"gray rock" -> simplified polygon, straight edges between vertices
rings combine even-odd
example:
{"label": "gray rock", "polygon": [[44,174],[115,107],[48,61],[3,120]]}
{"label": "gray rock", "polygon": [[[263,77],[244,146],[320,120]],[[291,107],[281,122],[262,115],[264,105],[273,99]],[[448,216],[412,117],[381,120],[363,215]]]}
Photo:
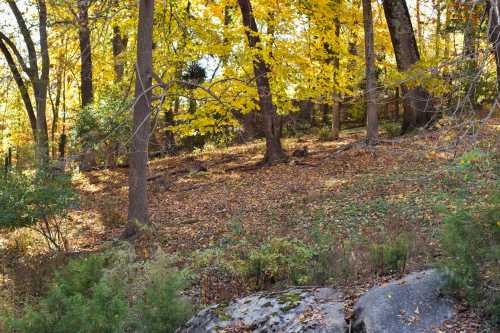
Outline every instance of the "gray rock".
{"label": "gray rock", "polygon": [[404,333],[435,332],[437,327],[454,316],[452,302],[441,295],[439,289],[444,281],[444,277],[435,270],[429,270],[423,272],[411,274],[402,279],[371,289],[362,296],[354,306],[354,319],[352,332],[363,333]]}
{"label": "gray rock", "polygon": [[270,332],[290,333],[301,332],[344,333],[346,329],[346,325],[344,317],[344,307],[342,295],[334,289],[328,288],[295,288],[280,292],[268,293],[260,293],[235,300],[226,305],[222,304],[212,306],[201,311],[177,332],[184,333],[221,332],[255,332],[259,333]]}

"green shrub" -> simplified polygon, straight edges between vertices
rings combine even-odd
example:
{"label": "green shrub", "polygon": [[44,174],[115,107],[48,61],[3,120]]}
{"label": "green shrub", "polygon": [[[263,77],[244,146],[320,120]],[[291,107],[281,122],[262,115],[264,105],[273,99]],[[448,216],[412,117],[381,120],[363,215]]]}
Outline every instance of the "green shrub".
{"label": "green shrub", "polygon": [[318,132],[318,139],[321,141],[330,141],[332,138],[332,133],[330,128],[326,127],[322,127]]}
{"label": "green shrub", "polygon": [[63,229],[62,222],[69,208],[73,206],[77,203],[77,196],[72,187],[70,175],[55,175],[45,172],[39,171],[34,175],[12,172],[7,173],[0,178],[0,228],[10,230],[23,227],[30,227],[36,230],[42,234],[46,240],[50,248],[61,249],[66,249],[67,243]]}
{"label": "green shrub", "polygon": [[498,264],[500,260],[500,192],[496,192],[481,208],[462,208],[446,217],[441,231],[440,238],[442,248],[446,257],[440,264],[448,278],[447,290],[458,296],[463,297],[489,314],[492,320],[496,325],[500,325],[500,295],[499,291],[500,271]]}
{"label": "green shrub", "polygon": [[409,252],[409,242],[405,237],[401,236],[393,240],[387,241],[381,244],[376,244],[371,246],[370,251],[371,262],[375,272],[382,274],[398,272],[404,272]]}
{"label": "green shrub", "polygon": [[71,261],[63,271],[57,274],[47,294],[37,304],[27,306],[20,317],[10,316],[4,319],[6,332],[55,332],[80,332],[84,333],[113,332],[173,332],[191,316],[191,309],[188,302],[179,296],[179,290],[184,287],[187,279],[187,272],[176,272],[169,269],[172,264],[160,252],[154,260],[147,263],[137,262],[131,248],[126,248]]}
{"label": "green shrub", "polygon": [[308,273],[308,268],[314,256],[314,252],[302,242],[297,240],[288,240],[279,238],[263,244],[260,248],[251,251],[246,262],[246,276],[255,280],[257,285],[261,287],[267,284],[280,282],[284,282],[296,284],[305,284],[310,281],[310,277]]}
{"label": "green shrub", "polygon": [[401,128],[400,124],[396,123],[384,123],[382,126],[382,128],[389,138],[394,138],[400,135],[401,133]]}
{"label": "green shrub", "polygon": [[103,159],[108,158],[112,155],[114,159],[113,163],[117,162],[116,159],[122,159],[126,158],[124,143],[127,141],[131,133],[131,120],[128,113],[129,101],[122,96],[122,92],[113,90],[97,100],[93,104],[86,107],[79,111],[74,121],[72,139],[74,146],[81,150],[91,149],[97,152],[99,159]]}

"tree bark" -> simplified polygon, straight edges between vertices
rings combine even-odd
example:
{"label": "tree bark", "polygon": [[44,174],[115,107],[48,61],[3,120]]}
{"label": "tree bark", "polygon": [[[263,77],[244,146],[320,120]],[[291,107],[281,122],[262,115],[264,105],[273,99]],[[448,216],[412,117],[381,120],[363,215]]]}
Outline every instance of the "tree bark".
{"label": "tree bark", "polygon": [[79,43],[80,47],[81,69],[80,73],[81,79],[81,97],[82,107],[85,107],[93,102],[92,64],[92,60],[91,45],[89,25],[88,11],[90,3],[90,0],[77,0],[78,12],[77,20],[79,29]]}
{"label": "tree bark", "polygon": [[433,0],[434,9],[436,10],[436,16],[435,37],[435,57],[439,59],[440,53],[440,45],[441,31],[442,21],[441,23],[442,9],[441,0]]}
{"label": "tree bark", "polygon": [[[14,16],[26,46],[28,58],[28,63],[25,63],[20,53],[16,48],[14,44],[4,37],[3,39],[12,49],[21,67],[28,77],[31,84],[35,101],[35,107],[34,112],[35,116],[36,130],[35,138],[36,142],[35,156],[37,168],[42,169],[48,167],[49,157],[48,130],[46,116],[46,106],[50,67],[50,62],[48,48],[47,25],[47,10],[45,0],[37,0],[37,6],[39,19],[38,24],[41,64],[41,70],[39,73],[38,58],[34,42],[23,15],[14,0],[6,0]],[[30,109],[26,99],[26,93],[22,92],[23,88],[19,85],[20,81],[16,80],[22,95],[24,95],[23,100],[28,111]],[[30,121],[33,121],[32,115],[30,115]]]}
{"label": "tree bark", "polygon": [[[338,91],[338,79],[340,64],[339,53],[335,51],[333,59],[333,79],[335,86],[333,93],[332,110],[332,131],[331,135],[333,140],[339,139],[341,127],[341,121],[340,110],[341,106],[340,95]],[[340,40],[340,22],[337,17],[335,20],[335,33],[337,48]]]}
{"label": "tree bark", "polygon": [[38,0],[39,20],[39,24],[40,48],[42,64],[41,73],[40,77],[37,83],[38,89],[35,90],[37,125],[38,153],[39,155],[38,162],[41,167],[45,167],[48,165],[49,157],[49,150],[48,129],[46,117],[46,106],[49,81],[50,67],[50,62],[48,46],[47,25],[47,9],[45,0]]}
{"label": "tree bark", "polygon": [[366,79],[366,92],[365,94],[367,102],[367,144],[372,145],[376,145],[378,142],[378,120],[376,100],[376,81],[375,60],[374,41],[373,22],[371,0],[362,0],[363,11],[365,44]]}
{"label": "tree bark", "polygon": [[25,83],[8,48],[3,39],[4,35],[0,33],[0,50],[3,54],[6,60],[18,88],[26,110],[30,123],[34,140],[37,141],[36,136],[37,135],[36,126],[37,126],[36,117],[29,93]]}
{"label": "tree bark", "polygon": [[477,19],[475,13],[475,5],[472,5],[466,16],[466,23],[463,35],[463,51],[465,79],[464,91],[466,99],[468,99],[473,108],[476,109],[476,88],[477,80],[476,76],[478,71],[477,54],[476,55],[477,47]]}
{"label": "tree bark", "polygon": [[129,178],[129,195],[128,224],[124,236],[129,238],[135,235],[140,231],[141,227],[149,223],[148,212],[147,181],[148,159],[148,146],[150,134],[150,123],[151,101],[152,95],[151,90],[153,69],[152,68],[153,30],[154,0],[140,0],[139,5],[139,16],[137,38],[137,75],[135,89],[136,103],[134,108],[133,121],[133,129],[132,145],[129,159],[130,163]]}
{"label": "tree bark", "polygon": [[[268,74],[270,72],[268,64],[264,60],[262,56],[257,53],[253,61],[253,66],[259,98],[259,102],[260,110],[263,115],[263,129],[266,139],[266,151],[263,162],[268,165],[287,160],[287,157],[281,146],[281,131],[280,118],[277,113],[272,98]],[[243,24],[246,29],[246,34],[249,46],[252,49],[261,50],[260,43],[260,39],[257,26],[250,1],[251,0],[237,0],[242,14]]]}
{"label": "tree bark", "polygon": [[496,66],[497,80],[497,94],[500,94],[500,0],[490,0],[489,9],[489,16],[488,39],[492,45],[493,51],[495,55]]}
{"label": "tree bark", "polygon": [[[389,29],[392,43],[394,49],[398,70],[402,72],[409,70],[415,63],[419,61],[420,57],[408,9],[405,0],[383,0],[384,12]],[[432,118],[434,110],[432,103],[432,97],[423,87],[417,87],[410,89],[402,85],[404,113],[403,117],[402,132],[404,133],[414,128],[426,125]]]}
{"label": "tree bark", "polygon": [[122,54],[125,50],[128,42],[128,38],[126,36],[122,36],[120,29],[117,25],[113,27],[113,32],[112,47],[114,63],[115,79],[117,82],[121,82],[123,78],[125,66],[124,60]]}

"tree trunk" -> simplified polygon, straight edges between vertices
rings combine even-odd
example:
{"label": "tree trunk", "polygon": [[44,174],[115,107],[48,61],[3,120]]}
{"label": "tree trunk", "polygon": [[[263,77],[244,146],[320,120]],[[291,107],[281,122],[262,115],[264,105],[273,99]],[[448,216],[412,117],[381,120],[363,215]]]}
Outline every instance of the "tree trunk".
{"label": "tree trunk", "polygon": [[49,158],[49,150],[48,129],[46,117],[46,107],[50,69],[50,62],[48,46],[47,25],[47,9],[45,0],[38,0],[39,22],[38,30],[39,29],[41,59],[42,65],[40,77],[36,82],[34,89],[35,94],[37,126],[37,155],[38,153],[37,161],[39,168],[45,168],[48,166]]}
{"label": "tree trunk", "polygon": [[363,11],[365,44],[366,79],[366,92],[365,94],[367,102],[367,143],[370,145],[376,145],[378,142],[378,121],[376,99],[376,81],[375,60],[374,41],[373,22],[371,0],[362,0]]}
{"label": "tree trunk", "polygon": [[[283,161],[287,159],[287,157],[281,146],[281,130],[280,119],[276,111],[276,107],[273,103],[268,75],[269,71],[269,67],[261,55],[257,53],[253,61],[253,65],[259,99],[260,110],[263,115],[263,129],[266,139],[266,151],[263,163],[270,164]],[[260,39],[250,0],[237,0],[241,11],[244,25],[246,29],[247,40],[250,48],[260,51]]]}
{"label": "tree trunk", "polygon": [[177,151],[176,143],[175,140],[175,136],[173,132],[169,127],[175,125],[174,118],[174,114],[178,113],[179,104],[179,100],[177,97],[174,102],[173,111],[171,107],[165,111],[164,119],[165,135],[164,140],[165,138],[165,147],[164,149],[167,155],[174,155]]}
{"label": "tree trunk", "polygon": [[395,90],[395,106],[394,117],[394,121],[399,121],[400,105],[400,92],[398,87],[396,87]]}
{"label": "tree trunk", "polygon": [[417,31],[418,41],[418,45],[421,49],[423,46],[423,42],[424,42],[422,25],[421,12],[421,4],[420,0],[416,0],[415,6],[416,12],[416,19]]}
{"label": "tree trunk", "polygon": [[[414,32],[412,26],[408,9],[405,0],[383,0],[384,12],[389,29],[392,43],[394,49],[398,70],[403,72],[409,70],[420,58]],[[434,110],[432,103],[432,97],[426,90],[421,87],[410,89],[402,86],[404,112],[402,128],[403,133],[415,128],[426,125],[432,118]]]}
{"label": "tree trunk", "polygon": [[[340,64],[339,53],[335,51],[333,59],[333,80],[335,85],[333,93],[332,110],[332,131],[331,136],[333,140],[339,139],[341,127],[341,121],[340,110],[341,106],[340,95],[338,91],[338,79]],[[339,46],[340,36],[340,22],[337,17],[335,20],[335,34],[337,47]]]}
{"label": "tree trunk", "polygon": [[466,100],[470,100],[470,104],[475,110],[476,106],[476,88],[477,80],[476,76],[478,71],[477,57],[476,53],[477,47],[477,25],[474,4],[466,16],[467,20],[463,34],[463,54],[465,78],[464,92]]}
{"label": "tree trunk", "polygon": [[497,94],[500,94],[500,0],[490,0],[489,17],[489,23],[488,34],[489,40],[492,45],[493,51],[495,54],[496,65],[497,81]]}
{"label": "tree trunk", "polygon": [[28,89],[25,83],[9,50],[6,43],[4,41],[4,35],[0,33],[0,50],[3,54],[5,58],[10,69],[19,91],[25,107],[30,123],[32,131],[34,141],[37,142],[37,138],[36,137],[37,133],[36,128],[37,125],[35,112],[32,104]]}
{"label": "tree trunk", "polygon": [[77,0],[78,11],[79,39],[81,63],[81,97],[82,107],[85,107],[93,102],[92,64],[91,46],[88,13],[90,1],[88,0]]}
{"label": "tree trunk", "polygon": [[154,8],[154,0],[140,0],[139,5],[139,16],[137,38],[137,75],[135,89],[136,103],[134,108],[132,145],[129,159],[130,163],[129,178],[129,195],[128,224],[124,236],[129,238],[137,234],[140,230],[142,226],[149,223],[148,212],[147,181],[148,157],[148,145],[150,133],[150,120],[151,102],[152,94],[150,89],[152,84],[152,51],[153,45],[152,41]]}
{"label": "tree trunk", "polygon": [[435,57],[439,59],[440,53],[440,48],[441,28],[442,22],[441,24],[442,9],[441,0],[433,0],[434,9],[436,10],[436,16],[435,37]]}
{"label": "tree trunk", "polygon": [[117,25],[113,27],[113,32],[112,47],[114,64],[115,78],[116,82],[121,82],[123,78],[125,66],[124,60],[122,54],[125,50],[128,42],[128,38],[126,36],[122,36],[120,29]]}

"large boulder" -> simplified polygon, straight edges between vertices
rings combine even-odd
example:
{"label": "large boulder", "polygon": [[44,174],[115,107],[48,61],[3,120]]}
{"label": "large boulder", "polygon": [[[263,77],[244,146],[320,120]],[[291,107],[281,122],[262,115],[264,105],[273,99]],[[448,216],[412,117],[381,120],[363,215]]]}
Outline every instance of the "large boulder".
{"label": "large boulder", "polygon": [[450,300],[442,296],[439,290],[445,280],[437,270],[429,270],[418,273],[411,274],[400,280],[370,289],[358,300],[354,307],[354,318],[352,333],[406,333],[433,332],[447,320],[451,319],[454,315],[453,305]]}
{"label": "large boulder", "polygon": [[330,288],[293,288],[285,291],[269,293],[260,293],[235,300],[228,304],[215,305],[203,310],[190,320],[179,332],[186,333],[217,332],[279,332],[283,333],[308,332],[337,333],[344,333],[346,329],[344,314],[343,296],[335,290]]}

